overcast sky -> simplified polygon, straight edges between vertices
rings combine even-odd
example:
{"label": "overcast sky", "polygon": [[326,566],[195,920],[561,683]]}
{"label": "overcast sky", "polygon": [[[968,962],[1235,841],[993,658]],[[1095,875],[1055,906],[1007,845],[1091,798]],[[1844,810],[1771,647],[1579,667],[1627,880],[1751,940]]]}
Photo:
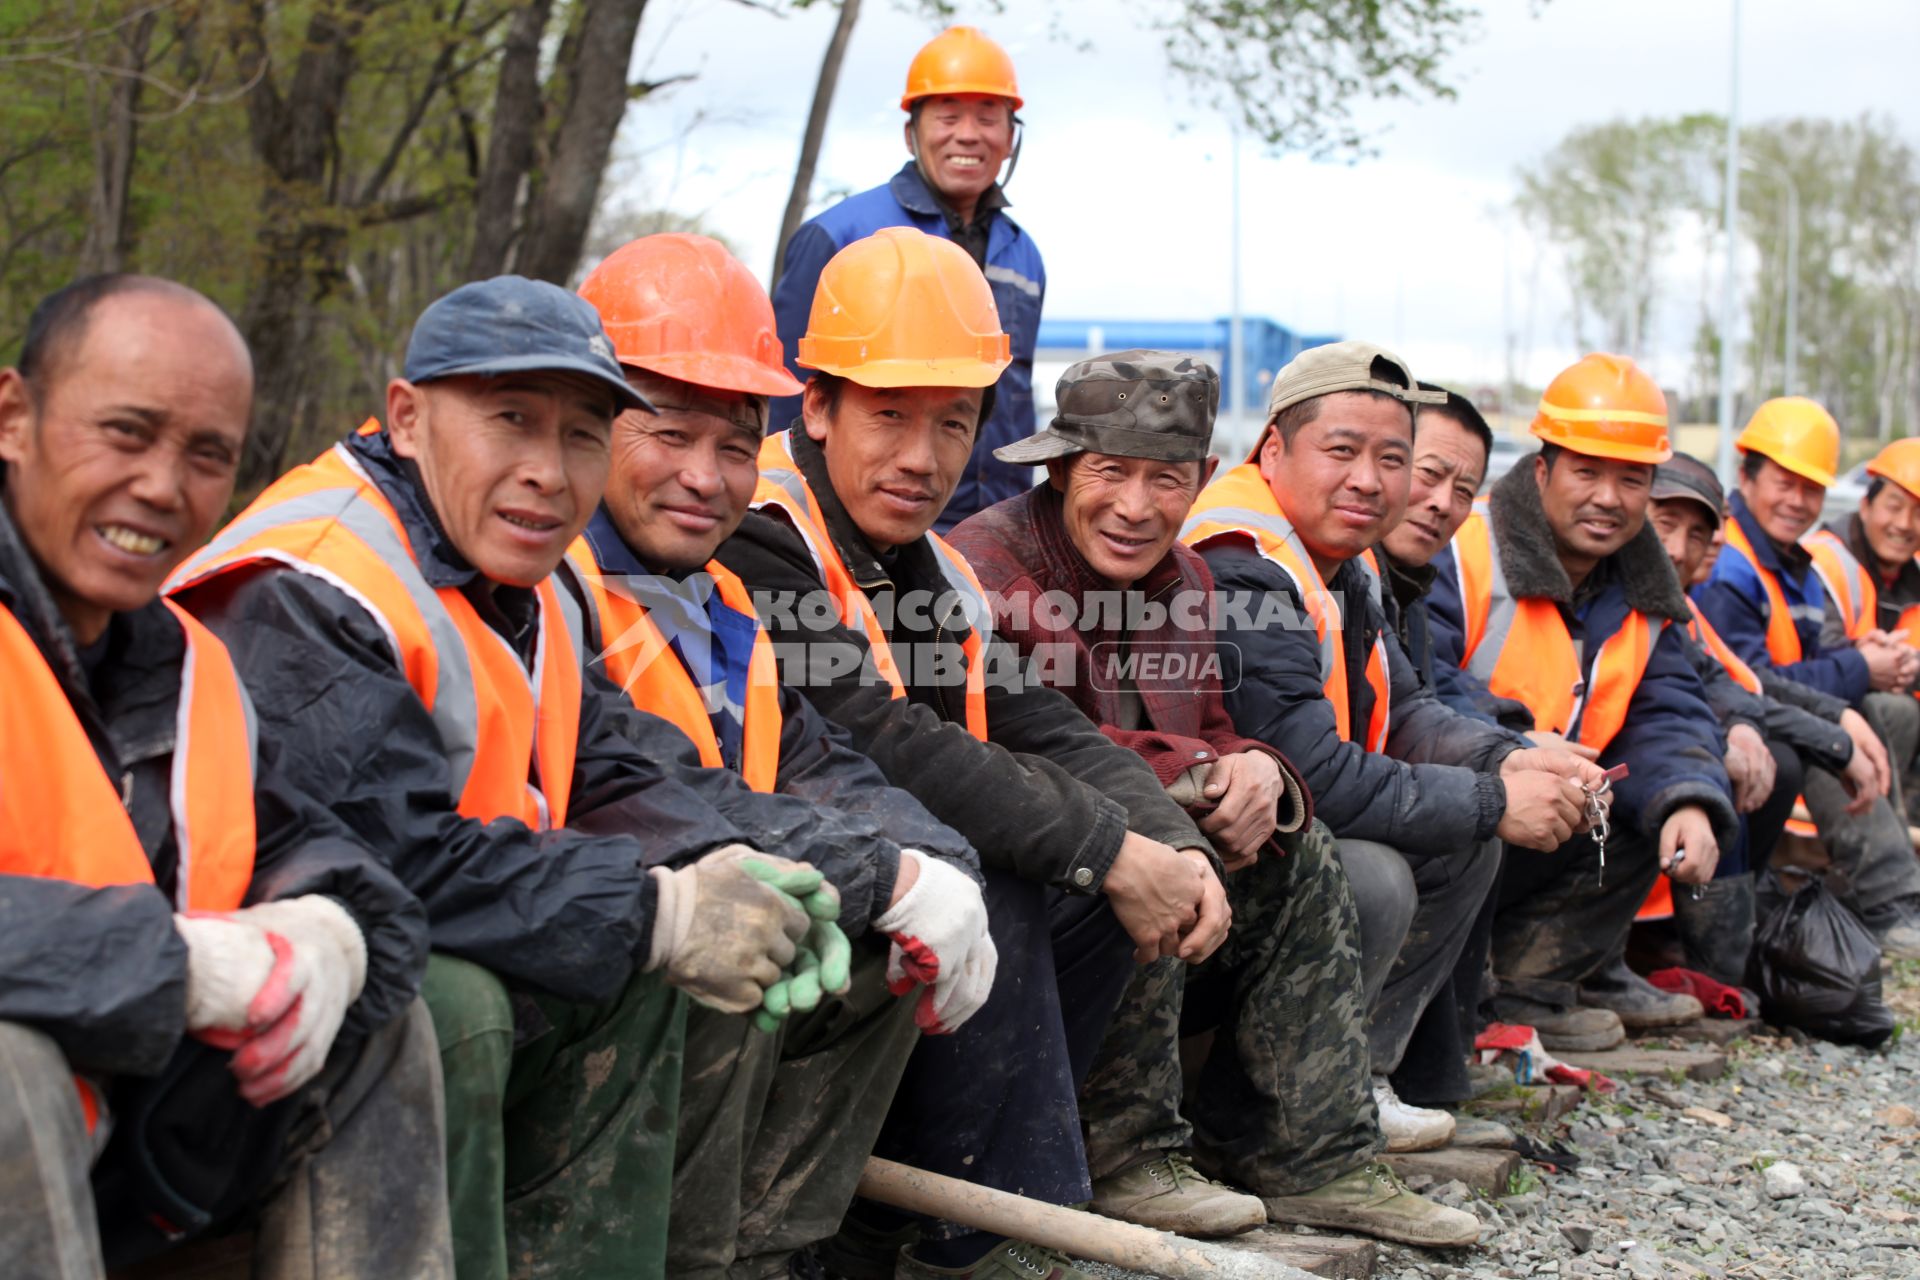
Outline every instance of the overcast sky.
{"label": "overcast sky", "polygon": [[[1507,330],[1517,334],[1523,377],[1538,384],[1576,355],[1559,264],[1530,240],[1509,215],[1516,168],[1535,160],[1578,124],[1727,109],[1731,0],[1485,0],[1479,35],[1449,66],[1457,101],[1361,105],[1361,119],[1380,130],[1376,156],[1341,165],[1243,152],[1243,306],[1303,332],[1334,332],[1396,345],[1420,374],[1465,384],[1499,379]],[[1030,133],[1010,190],[1013,216],[1034,236],[1048,263],[1047,315],[1097,319],[1196,319],[1225,315],[1229,305],[1229,135],[1224,117],[1194,102],[1127,0],[1007,0],[1004,14],[962,2],[962,18],[983,25],[1015,57]],[[698,78],[633,109],[622,135],[622,197],[702,215],[766,278],[817,67],[834,19],[829,4],[784,20],[726,0],[652,0],[640,36],[636,71],[651,78],[694,71]],[[1920,4],[1907,0],[1747,0],[1743,10],[1742,118],[1887,116],[1920,142]],[[937,27],[868,0],[848,54],[815,187],[816,194],[878,186],[905,160],[898,98],[908,60]],[[1663,383],[1681,382],[1699,269],[1675,283],[1650,359]],[[1049,36],[1055,14],[1074,40]]]}

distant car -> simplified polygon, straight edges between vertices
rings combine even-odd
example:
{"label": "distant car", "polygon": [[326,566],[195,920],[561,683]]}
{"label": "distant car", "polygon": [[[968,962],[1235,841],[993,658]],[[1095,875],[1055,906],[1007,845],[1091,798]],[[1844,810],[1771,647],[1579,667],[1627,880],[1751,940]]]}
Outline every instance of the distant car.
{"label": "distant car", "polygon": [[1865,496],[1871,478],[1866,471],[1864,462],[1837,477],[1835,484],[1827,489],[1822,507],[1822,522],[1842,518],[1857,511]]}
{"label": "distant car", "polygon": [[1532,456],[1537,451],[1536,447],[1521,442],[1504,434],[1496,433],[1489,455],[1486,474],[1480,491],[1484,493],[1522,459]]}

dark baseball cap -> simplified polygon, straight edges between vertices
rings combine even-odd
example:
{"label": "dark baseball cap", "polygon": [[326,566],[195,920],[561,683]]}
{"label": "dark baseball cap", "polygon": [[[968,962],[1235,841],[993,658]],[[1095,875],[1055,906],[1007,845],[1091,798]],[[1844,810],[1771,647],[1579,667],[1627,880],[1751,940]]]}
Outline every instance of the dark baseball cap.
{"label": "dark baseball cap", "polygon": [[509,274],[463,285],[430,304],[415,322],[402,375],[416,384],[459,375],[493,376],[526,371],[563,371],[577,373],[599,382],[615,394],[619,407],[654,411],[654,406],[628,383],[595,308],[575,294],[550,283]]}
{"label": "dark baseball cap", "polygon": [[1657,465],[1650,492],[1651,498],[1656,501],[1679,499],[1691,500],[1709,509],[1713,522],[1718,523],[1724,518],[1726,507],[1724,490],[1715,472],[1700,460],[1686,453],[1675,452],[1669,461]]}
{"label": "dark baseball cap", "polygon": [[1177,462],[1205,459],[1219,402],[1219,375],[1204,361],[1173,353],[1135,349],[1091,358],[1068,367],[1056,385],[1056,415],[1047,427],[1029,437],[994,450],[994,456],[1003,462],[1029,465],[1083,451]]}

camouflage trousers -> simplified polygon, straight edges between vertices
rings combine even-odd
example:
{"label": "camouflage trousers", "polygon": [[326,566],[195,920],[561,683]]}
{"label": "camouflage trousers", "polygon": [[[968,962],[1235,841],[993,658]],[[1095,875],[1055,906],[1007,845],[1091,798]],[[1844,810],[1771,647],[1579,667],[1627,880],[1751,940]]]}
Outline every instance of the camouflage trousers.
{"label": "camouflage trousers", "polygon": [[693,1005],[689,1014],[667,1252],[667,1274],[678,1280],[786,1280],[790,1254],[836,1233],[920,1034],[912,1017],[917,994],[897,999],[887,990],[885,939],[856,941],[852,987],[844,997],[827,999],[812,1013],[795,1015],[773,1035],[754,1030],[750,1019]]}
{"label": "camouflage trousers", "polygon": [[431,957],[422,990],[440,1046],[446,1100],[448,1197],[453,1229],[456,1272],[461,1280],[502,1280],[509,1275],[547,1280],[605,1280],[664,1276],[677,1111],[688,1000],[655,975],[636,973],[617,997],[600,1005],[510,994],[494,975],[477,965],[436,953]]}
{"label": "camouflage trousers", "polygon": [[[1313,1190],[1367,1161],[1383,1146],[1369,1083],[1366,1013],[1355,907],[1329,830],[1316,821],[1310,829],[1267,846],[1254,866],[1231,874],[1226,883],[1235,923],[1226,944],[1200,967],[1165,958],[1140,969],[1110,1027],[1081,1094],[1090,1169],[1098,1179],[1169,1152],[1191,1151],[1204,1171],[1270,1197]],[[1214,1042],[1191,1087],[1184,1088],[1180,1039],[1213,1030]]]}

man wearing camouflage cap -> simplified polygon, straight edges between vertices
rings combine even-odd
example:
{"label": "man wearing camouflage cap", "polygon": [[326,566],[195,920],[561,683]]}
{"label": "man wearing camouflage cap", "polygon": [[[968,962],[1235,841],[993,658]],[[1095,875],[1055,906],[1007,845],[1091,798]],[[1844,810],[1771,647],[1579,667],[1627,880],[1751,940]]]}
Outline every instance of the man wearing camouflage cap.
{"label": "man wearing camouflage cap", "polygon": [[[1360,970],[1359,923],[1330,831],[1311,819],[1311,798],[1280,751],[1239,734],[1226,712],[1212,625],[1213,582],[1200,555],[1177,542],[1178,531],[1216,462],[1207,452],[1219,398],[1219,376],[1206,363],[1166,352],[1129,351],[1072,365],[1058,383],[1058,414],[1046,430],[996,451],[1003,461],[1047,466],[1041,485],[968,518],[951,536],[1000,605],[999,629],[1109,737],[1139,754],[1188,808],[1223,860],[1237,926],[1216,956],[1192,967],[1171,956],[1142,967],[1111,1026],[1081,1096],[1096,1211],[1185,1234],[1222,1234],[1266,1221],[1265,1204],[1200,1176],[1193,1164],[1275,1200],[1313,1193],[1366,1169],[1383,1144],[1367,1082],[1366,998]],[[1383,1215],[1364,1203],[1329,1225],[1431,1243],[1430,1222],[1452,1213],[1408,1194]],[[1204,1028],[1218,1032],[1202,1075],[1183,1105],[1179,1037]]]}
{"label": "man wearing camouflage cap", "polygon": [[[1409,1150],[1449,1140],[1451,1117],[1401,1104],[1388,1083],[1426,1006],[1445,983],[1497,869],[1497,837],[1529,848],[1554,849],[1581,824],[1582,779],[1599,785],[1599,770],[1563,751],[1529,747],[1525,739],[1447,708],[1423,683],[1384,620],[1377,569],[1367,552],[1403,517],[1408,502],[1416,406],[1445,400],[1420,389],[1404,361],[1371,343],[1345,342],[1308,350],[1280,372],[1272,388],[1266,430],[1251,456],[1202,492],[1180,536],[1202,554],[1221,592],[1248,592],[1263,604],[1250,618],[1224,613],[1221,649],[1227,708],[1242,731],[1285,752],[1307,778],[1320,817],[1335,832],[1359,909],[1368,989],[1373,996],[1369,1033],[1374,1089],[1391,1146]],[[1305,1220],[1344,1197],[1388,1215],[1405,1191],[1383,1170],[1319,1197],[1295,1196],[1279,1207]],[[1458,1238],[1425,1243],[1465,1243],[1474,1233],[1463,1223]]]}

